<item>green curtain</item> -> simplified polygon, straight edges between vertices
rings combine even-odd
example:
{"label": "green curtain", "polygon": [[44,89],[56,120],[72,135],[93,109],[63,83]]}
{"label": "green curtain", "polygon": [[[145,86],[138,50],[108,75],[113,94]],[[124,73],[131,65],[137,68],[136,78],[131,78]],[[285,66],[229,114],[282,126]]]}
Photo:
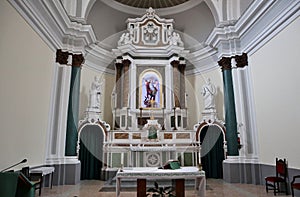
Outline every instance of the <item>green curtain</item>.
{"label": "green curtain", "polygon": [[223,172],[222,163],[224,159],[223,139],[223,135],[221,129],[216,126],[211,125],[213,126],[207,126],[202,129],[200,134],[201,150],[201,162],[207,178],[223,178]]}
{"label": "green curtain", "polygon": [[103,144],[104,136],[102,130],[99,126],[95,125],[88,125],[83,128],[80,135],[80,144],[79,159],[81,162],[81,180],[89,180],[93,179],[100,180],[101,178],[101,172],[103,157]]}

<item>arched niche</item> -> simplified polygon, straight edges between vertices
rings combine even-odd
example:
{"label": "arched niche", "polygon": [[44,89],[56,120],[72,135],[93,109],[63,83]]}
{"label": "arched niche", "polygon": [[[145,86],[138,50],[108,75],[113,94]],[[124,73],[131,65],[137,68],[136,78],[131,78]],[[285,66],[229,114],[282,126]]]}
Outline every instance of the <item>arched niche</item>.
{"label": "arched niche", "polygon": [[203,167],[203,169],[206,173],[207,178],[223,178],[223,164],[222,166],[223,161],[226,157],[226,140],[225,135],[226,131],[224,125],[218,122],[211,123],[203,122],[203,123],[199,125],[196,136],[198,141],[200,142],[200,155],[201,163]]}
{"label": "arched niche", "polygon": [[107,136],[107,129],[104,123],[99,121],[93,122],[86,121],[81,123],[78,131],[77,152],[77,156],[81,163],[81,180],[94,179],[103,180],[104,178],[102,174],[102,168],[104,164],[104,158],[103,145],[106,140]]}
{"label": "arched niche", "polygon": [[[157,70],[153,69],[146,69],[140,74],[139,79],[139,105],[143,108],[161,108],[163,107],[162,88],[162,77],[160,73]],[[151,100],[155,101],[151,105]]]}

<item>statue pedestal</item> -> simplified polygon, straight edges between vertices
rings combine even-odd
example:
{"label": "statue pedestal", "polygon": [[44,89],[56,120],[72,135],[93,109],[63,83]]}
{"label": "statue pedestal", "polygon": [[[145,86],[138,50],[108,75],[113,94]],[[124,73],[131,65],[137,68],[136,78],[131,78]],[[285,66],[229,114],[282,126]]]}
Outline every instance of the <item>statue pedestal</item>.
{"label": "statue pedestal", "polygon": [[202,119],[203,121],[208,122],[214,122],[217,118],[216,116],[217,112],[216,114],[216,109],[205,109],[202,113],[203,118]]}
{"label": "statue pedestal", "polygon": [[99,108],[87,108],[85,112],[86,114],[86,119],[87,119],[91,122],[97,121],[101,119],[102,118],[100,116],[101,112]]}

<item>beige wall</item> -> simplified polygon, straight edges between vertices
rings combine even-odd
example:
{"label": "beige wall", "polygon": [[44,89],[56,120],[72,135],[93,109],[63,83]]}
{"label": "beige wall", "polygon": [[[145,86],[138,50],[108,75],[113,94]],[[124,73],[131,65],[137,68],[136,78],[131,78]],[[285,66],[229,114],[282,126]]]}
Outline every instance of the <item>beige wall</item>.
{"label": "beige wall", "polygon": [[216,67],[215,69],[208,72],[191,76],[188,76],[187,79],[186,85],[187,89],[186,89],[188,96],[187,109],[188,107],[189,121],[188,119],[189,125],[189,129],[193,129],[193,126],[202,120],[202,115],[201,113],[204,109],[204,102],[203,97],[201,93],[202,87],[207,79],[210,78],[212,83],[216,86],[217,92],[215,99],[216,99],[217,117],[219,119],[224,121],[224,109],[223,88],[222,73],[220,68]]}
{"label": "beige wall", "polygon": [[260,151],[260,162],[274,165],[275,157],[283,157],[287,158],[290,167],[295,167],[300,168],[299,144],[300,134],[299,124],[300,118],[300,90],[299,86],[300,68],[299,62],[300,52],[300,17],[291,24],[257,52],[251,56],[249,64],[252,72],[252,76],[255,104]]}
{"label": "beige wall", "polygon": [[1,62],[0,69],[0,92],[1,96],[0,109],[0,156],[1,160],[0,165],[0,170],[27,157],[30,166],[43,164],[46,145],[46,135],[48,124],[51,84],[53,68],[53,54],[47,46],[33,30],[7,1],[0,1],[0,58]]}

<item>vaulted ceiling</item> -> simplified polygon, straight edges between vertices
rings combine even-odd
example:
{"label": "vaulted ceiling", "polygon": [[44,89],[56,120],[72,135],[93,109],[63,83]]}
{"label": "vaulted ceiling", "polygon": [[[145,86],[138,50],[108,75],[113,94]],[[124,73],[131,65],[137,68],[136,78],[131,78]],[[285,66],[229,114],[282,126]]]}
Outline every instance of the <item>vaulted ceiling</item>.
{"label": "vaulted ceiling", "polygon": [[[215,27],[231,21],[237,20],[240,16],[252,2],[252,0],[243,0],[242,3],[232,5],[228,5],[225,1],[219,1],[217,2],[210,0],[143,0],[97,0],[94,3],[87,16],[87,24],[92,25],[95,34],[102,47],[109,49],[116,48],[117,41],[122,33],[126,30],[126,19],[131,18],[140,17],[146,13],[146,9],[150,7],[154,8],[159,17],[175,19],[174,29],[181,34],[186,49],[191,50],[197,50],[203,45],[210,34]],[[236,16],[229,16],[230,13]]]}
{"label": "vaulted ceiling", "polygon": [[176,6],[184,3],[190,0],[171,0],[173,1],[167,0],[138,0],[140,1],[132,0],[115,0],[115,1],[125,5],[134,7],[139,8],[147,8],[151,7],[154,9],[166,8]]}
{"label": "vaulted ceiling", "polygon": [[184,49],[189,51],[184,58],[190,62],[192,66],[190,70],[192,74],[208,70],[217,66],[217,60],[224,56],[232,56],[237,54],[253,52],[261,47],[287,24],[299,9],[299,1],[291,0],[270,0],[266,1],[256,0],[125,0],[47,0],[39,1],[17,0],[8,0],[20,13],[53,50],[60,49],[84,54],[86,59],[85,64],[98,70],[102,70],[114,61],[117,56],[113,51],[117,48],[117,44],[120,37],[127,30],[126,23],[127,18],[135,18],[143,16],[149,7],[154,8],[156,14],[161,18],[174,19],[174,30],[180,34],[184,45]]}

